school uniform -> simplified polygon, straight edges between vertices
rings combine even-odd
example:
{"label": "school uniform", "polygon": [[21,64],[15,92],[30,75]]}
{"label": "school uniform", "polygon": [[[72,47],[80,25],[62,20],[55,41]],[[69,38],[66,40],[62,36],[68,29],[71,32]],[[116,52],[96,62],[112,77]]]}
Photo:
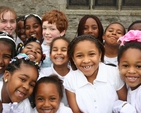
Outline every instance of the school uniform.
{"label": "school uniform", "polygon": [[116,67],[118,64],[117,57],[110,58],[106,56],[104,56],[104,63],[108,65],[114,65]]}
{"label": "school uniform", "polygon": [[[56,74],[59,78],[60,79],[63,81],[64,81],[64,79],[72,70],[70,66],[68,64],[68,68],[71,70],[64,76],[62,76],[57,73],[53,66],[53,64],[51,64],[51,67],[41,69],[40,72],[38,79],[42,78],[42,77],[51,75],[52,74]],[[68,103],[65,91],[64,89],[63,93],[63,97],[61,101],[62,102],[67,106],[68,106]]]}
{"label": "school uniform", "polygon": [[[73,113],[71,109],[68,107],[67,107],[62,103],[60,103],[60,105],[56,113]],[[35,108],[33,111],[33,113],[38,113],[37,109]]]}
{"label": "school uniform", "polygon": [[141,113],[141,87],[140,85],[137,89],[133,90],[132,91],[130,87],[128,87],[127,102],[125,101],[117,100],[114,104],[114,105],[113,109],[114,113]]}
{"label": "school uniform", "polygon": [[[32,108],[31,107],[28,99],[23,100],[22,102],[18,103],[17,102],[11,103],[2,103],[3,107],[3,109],[2,113],[32,113]],[[3,82],[4,81],[0,81],[0,92],[2,90]],[[1,99],[1,92],[0,94],[0,101]]]}
{"label": "school uniform", "polygon": [[44,40],[42,44],[41,43],[43,54],[47,55],[46,56],[40,68],[46,68],[51,66],[52,62],[50,59],[50,46],[46,45],[46,41]]}
{"label": "school uniform", "polygon": [[65,89],[73,93],[75,93],[76,97],[76,101],[79,108],[82,112],[87,113],[112,113],[112,108],[114,101],[116,101],[118,98],[117,92],[116,91],[120,90],[124,85],[124,83],[122,79],[120,77],[117,67],[114,67],[103,64],[105,63],[100,63],[98,73],[96,78],[93,82],[93,84],[89,83],[85,76],[80,70],[72,71],[69,75],[65,77],[64,82]]}

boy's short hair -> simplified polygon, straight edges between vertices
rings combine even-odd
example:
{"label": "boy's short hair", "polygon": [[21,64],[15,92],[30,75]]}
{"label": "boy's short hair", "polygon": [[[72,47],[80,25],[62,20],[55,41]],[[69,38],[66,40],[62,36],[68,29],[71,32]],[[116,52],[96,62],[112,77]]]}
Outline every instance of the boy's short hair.
{"label": "boy's short hair", "polygon": [[65,14],[62,12],[58,10],[52,10],[48,12],[43,15],[42,20],[42,24],[44,21],[48,21],[48,23],[53,24],[55,23],[57,28],[60,32],[60,33],[65,30],[67,30],[68,26],[68,20]]}

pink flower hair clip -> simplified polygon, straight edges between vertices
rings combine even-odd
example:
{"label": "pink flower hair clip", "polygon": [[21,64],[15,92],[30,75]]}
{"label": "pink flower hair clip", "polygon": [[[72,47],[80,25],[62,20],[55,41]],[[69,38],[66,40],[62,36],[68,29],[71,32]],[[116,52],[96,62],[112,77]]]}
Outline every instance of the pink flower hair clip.
{"label": "pink flower hair clip", "polygon": [[120,42],[120,46],[124,46],[124,44],[128,42],[133,41],[141,42],[141,31],[137,30],[131,30],[128,32],[123,36],[118,39],[118,42]]}

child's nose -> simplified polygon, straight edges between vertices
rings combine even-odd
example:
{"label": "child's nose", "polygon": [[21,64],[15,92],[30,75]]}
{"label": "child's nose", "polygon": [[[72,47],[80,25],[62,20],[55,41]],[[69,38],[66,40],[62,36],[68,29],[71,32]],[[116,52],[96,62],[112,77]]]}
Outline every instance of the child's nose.
{"label": "child's nose", "polygon": [[44,106],[47,106],[45,107],[50,106],[50,104],[49,100],[46,99],[44,102]]}
{"label": "child's nose", "polygon": [[135,72],[136,74],[136,70],[132,67],[130,67],[128,71],[128,73],[134,74]]}

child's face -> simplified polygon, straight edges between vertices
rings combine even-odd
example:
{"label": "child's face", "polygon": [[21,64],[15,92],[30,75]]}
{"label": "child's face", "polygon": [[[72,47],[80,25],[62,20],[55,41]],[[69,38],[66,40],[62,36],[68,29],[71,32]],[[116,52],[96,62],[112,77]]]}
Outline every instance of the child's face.
{"label": "child's face", "polygon": [[119,24],[111,24],[107,29],[104,35],[103,34],[103,39],[104,39],[106,44],[113,46],[118,46],[119,44],[118,45],[117,41],[120,37],[124,35],[124,28]]}
{"label": "child's face", "polygon": [[132,90],[137,88],[139,85],[140,83],[141,85],[141,50],[133,48],[130,48],[126,50],[121,57],[119,63],[119,68],[120,74],[123,79],[129,86],[129,88],[130,86]]}
{"label": "child's face", "polygon": [[7,78],[6,87],[5,85],[7,94],[5,94],[5,98],[7,98],[6,96],[8,93],[8,99],[9,97],[12,102],[20,102],[29,97],[33,91],[33,89],[35,85],[38,75],[38,70],[34,68],[36,67],[34,67],[26,64],[21,64],[21,68],[17,70],[12,73],[11,73],[8,71],[5,72],[4,76],[4,80],[6,80]]}
{"label": "child's face", "polygon": [[6,67],[9,63],[9,62],[11,59],[11,53],[12,51],[10,46],[9,45],[5,45],[4,43],[0,41],[0,74],[4,72]]}
{"label": "child's face", "polygon": [[60,32],[57,28],[55,23],[51,24],[48,23],[48,21],[44,21],[42,26],[43,32],[43,36],[46,41],[47,45],[51,45],[50,44],[54,38],[56,38],[64,35],[65,32],[63,31],[64,32]]}
{"label": "child's face", "polygon": [[68,42],[65,41],[61,39],[57,40],[53,43],[53,45],[50,56],[51,59],[55,66],[56,65],[65,65],[63,64],[67,65],[69,60],[68,57],[67,53],[68,47]]}
{"label": "child's face", "polygon": [[101,59],[101,54],[98,49],[94,43],[95,42],[93,42],[86,40],[84,41],[82,41],[78,42],[74,50],[73,59],[74,62],[76,66],[87,78],[89,82],[92,81],[93,81],[97,74],[99,63]]}
{"label": "child's face", "polygon": [[32,17],[26,19],[25,27],[25,31],[27,38],[30,38],[31,36],[34,37],[40,41],[42,40],[42,27],[39,22],[38,22],[36,18]]}
{"label": "child's face", "polygon": [[37,110],[39,113],[46,113],[44,112],[51,113],[56,113],[56,112],[58,109],[60,104],[60,100],[59,93],[55,84],[51,83],[41,83],[38,85],[38,89],[35,95],[35,102]]}
{"label": "child's face", "polygon": [[42,50],[41,45],[37,42],[31,42],[27,44],[21,52],[22,53],[24,53],[29,56],[29,57],[31,61],[35,61],[39,63],[40,63],[40,62],[42,58]]}
{"label": "child's face", "polygon": [[16,29],[16,17],[12,12],[8,11],[9,12],[5,12],[3,15],[3,19],[1,14],[0,17],[0,31],[5,31],[9,33],[11,35],[13,35]]}
{"label": "child's face", "polygon": [[17,24],[17,34],[20,39],[24,42],[26,41],[26,38],[24,26],[24,21],[19,21]]}
{"label": "child's face", "polygon": [[88,18],[86,21],[84,28],[84,34],[89,34],[95,36],[97,39],[99,31],[97,23],[93,18]]}

